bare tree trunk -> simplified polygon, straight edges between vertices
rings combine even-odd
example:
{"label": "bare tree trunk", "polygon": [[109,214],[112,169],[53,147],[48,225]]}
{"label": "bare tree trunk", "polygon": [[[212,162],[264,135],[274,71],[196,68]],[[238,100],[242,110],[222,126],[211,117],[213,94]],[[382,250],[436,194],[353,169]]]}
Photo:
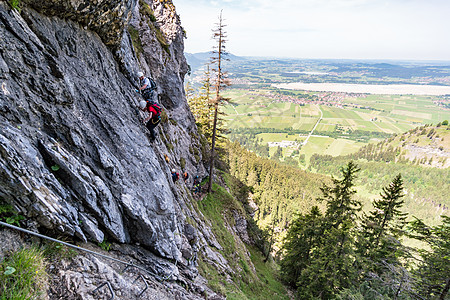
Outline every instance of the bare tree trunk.
{"label": "bare tree trunk", "polygon": [[214,168],[215,145],[216,133],[217,120],[218,110],[218,100],[216,97],[215,104],[214,121],[213,125],[212,144],[210,162],[209,178],[208,187],[208,193],[210,193],[212,189],[213,167]]}

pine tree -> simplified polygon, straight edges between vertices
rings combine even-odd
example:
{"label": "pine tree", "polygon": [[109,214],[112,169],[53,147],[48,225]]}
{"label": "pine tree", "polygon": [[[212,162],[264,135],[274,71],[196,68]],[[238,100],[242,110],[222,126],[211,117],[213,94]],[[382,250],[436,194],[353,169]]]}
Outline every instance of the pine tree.
{"label": "pine tree", "polygon": [[225,56],[227,55],[225,48],[226,38],[225,25],[223,22],[222,11],[219,16],[219,20],[216,28],[213,32],[213,37],[217,43],[217,50],[213,51],[213,56],[210,63],[217,65],[217,69],[212,70],[216,72],[215,89],[215,99],[213,100],[214,110],[213,125],[212,130],[211,147],[210,166],[209,175],[208,192],[211,192],[212,187],[213,173],[215,157],[215,151],[218,120],[219,118],[219,102],[227,100],[220,95],[220,91],[228,84],[226,73],[223,70],[222,62],[226,60]]}
{"label": "pine tree", "polygon": [[192,88],[188,84],[185,88],[189,106],[195,118],[198,127],[200,132],[210,141],[212,136],[212,132],[214,111],[214,107],[211,100],[211,76],[210,71],[209,64],[207,64],[206,69],[204,73],[202,81],[202,85],[198,94],[195,94]]}
{"label": "pine tree", "polygon": [[354,189],[354,180],[359,169],[354,162],[350,161],[345,169],[341,167],[341,172],[344,177],[340,180],[332,178],[334,186],[332,187],[325,185],[321,188],[323,195],[319,200],[326,201],[327,205],[326,217],[330,220],[330,226],[337,227],[344,221],[348,219],[355,220],[358,212],[361,210],[361,201],[353,199],[353,195],[357,192]]}
{"label": "pine tree", "polygon": [[343,179],[333,179],[333,187],[325,185],[321,188],[323,195],[320,199],[327,202],[327,209],[325,215],[324,230],[321,240],[320,246],[315,249],[311,263],[302,273],[298,281],[298,285],[306,288],[299,291],[300,298],[309,297],[319,297],[323,299],[328,299],[333,297],[338,290],[349,287],[356,277],[356,273],[353,267],[355,256],[354,252],[355,234],[354,230],[356,225],[357,212],[361,210],[361,203],[357,200],[353,199],[353,195],[357,192],[354,189],[354,180],[359,169],[351,160],[345,168],[341,168]]}
{"label": "pine tree", "polygon": [[284,256],[280,263],[282,279],[293,287],[297,287],[296,285],[299,277],[302,272],[310,263],[312,250],[320,244],[320,238],[323,232],[321,224],[323,223],[323,217],[317,206],[313,206],[310,212],[305,215],[299,214],[291,223],[287,234],[283,244],[283,248]]}
{"label": "pine tree", "polygon": [[202,107],[201,109],[202,113],[199,122],[202,127],[202,132],[207,138],[210,141],[212,137],[213,120],[214,112],[214,108],[213,103],[211,99],[211,79],[210,64],[206,64],[206,69],[204,75],[204,79],[202,87],[200,89]]}
{"label": "pine tree", "polygon": [[450,217],[446,216],[442,216],[443,220],[442,224],[434,227],[430,227],[424,224],[421,220],[417,219],[411,223],[412,237],[427,243],[430,250],[420,249],[419,253],[422,259],[419,262],[418,267],[414,272],[417,279],[417,293],[424,299],[439,299],[441,300],[448,299],[450,287]]}
{"label": "pine tree", "polygon": [[403,229],[406,224],[406,214],[399,209],[404,205],[403,183],[400,173],[394,179],[388,186],[382,188],[381,199],[373,201],[374,209],[367,214],[363,214],[361,227],[362,229],[358,239],[357,246],[358,260],[355,265],[361,272],[361,280],[362,284],[368,284],[372,290],[377,290],[379,293],[391,298],[398,298],[399,294],[411,289],[409,282],[411,281],[410,276],[404,265],[407,252],[405,247],[401,243],[400,239],[403,235]]}
{"label": "pine tree", "polygon": [[[346,168],[341,169],[343,179],[333,179],[333,186],[324,185],[321,189],[323,195],[319,200],[326,201],[327,209],[324,217],[320,217],[316,207],[305,217],[300,216],[289,229],[285,245],[286,258],[282,262],[282,267],[287,268],[283,273],[286,281],[291,284],[296,283],[298,299],[310,299],[314,298],[329,299],[334,297],[339,290],[349,288],[357,277],[354,267],[355,257],[354,249],[356,232],[355,232],[357,213],[361,208],[361,203],[352,197],[356,193],[353,182],[359,169],[353,162],[349,162]],[[294,267],[289,267],[288,262],[295,263]]]}
{"label": "pine tree", "polygon": [[185,85],[185,93],[187,100],[192,99],[195,95],[195,90],[188,81]]}
{"label": "pine tree", "polygon": [[[360,250],[363,256],[368,255],[373,256],[378,250],[384,252],[383,257],[387,254],[392,253],[393,247],[395,245],[389,245],[392,243],[392,239],[397,239],[403,235],[402,230],[406,223],[405,219],[407,214],[400,211],[400,208],[404,205],[403,183],[400,173],[393,180],[388,187],[383,187],[380,199],[373,202],[375,210],[363,215],[362,226],[362,234],[366,243]],[[382,248],[388,248],[383,251]]]}
{"label": "pine tree", "polygon": [[197,94],[195,89],[188,82],[185,86],[185,93],[188,104],[191,111],[197,123],[201,115],[201,107],[200,96]]}
{"label": "pine tree", "polygon": [[[353,266],[355,260],[355,256],[353,252],[354,240],[352,232],[354,226],[351,221],[348,219],[341,222],[339,228],[333,227],[324,230],[321,238],[319,246],[312,251],[309,265],[301,272],[297,282],[297,293],[298,299],[313,299],[317,298],[324,299],[332,299],[339,290],[351,287],[355,281],[357,275]],[[323,227],[327,227],[326,223]]]}

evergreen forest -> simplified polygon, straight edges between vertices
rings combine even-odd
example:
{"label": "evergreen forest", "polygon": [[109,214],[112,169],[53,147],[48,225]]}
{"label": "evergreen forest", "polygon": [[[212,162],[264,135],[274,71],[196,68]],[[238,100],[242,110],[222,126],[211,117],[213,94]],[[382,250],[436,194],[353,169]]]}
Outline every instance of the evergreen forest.
{"label": "evergreen forest", "polygon": [[[266,260],[270,258],[279,265],[279,278],[295,292],[295,299],[447,299],[449,290],[450,258],[450,219],[446,214],[448,210],[448,168],[435,168],[399,159],[399,151],[392,144],[397,137],[393,137],[375,145],[368,145],[353,155],[336,157],[314,154],[306,171],[274,159],[262,157],[234,142],[222,138],[221,167],[225,173],[243,184],[245,192],[239,195],[257,226],[255,237],[256,245]],[[357,191],[366,191],[379,196],[369,201]],[[419,128],[412,133],[423,132]]]}
{"label": "evergreen forest", "polygon": [[[390,168],[385,171],[390,180],[386,184],[378,182],[379,197],[362,212],[363,204],[355,188],[360,179],[376,169],[368,163],[360,164],[350,161],[341,167],[335,178],[300,170],[265,158],[261,158],[235,143],[228,146],[227,163],[230,173],[248,186],[255,219],[265,235],[265,243],[261,248],[264,252],[271,251],[280,265],[282,280],[296,291],[296,299],[447,299],[449,286],[450,218],[442,214],[437,225],[432,226],[422,220],[404,212],[405,198],[405,186],[403,174],[395,172],[400,169]],[[404,240],[422,241],[421,247],[409,247]],[[443,177],[441,184],[445,183],[448,177]],[[408,174],[408,179],[415,175]]]}
{"label": "evergreen forest", "polygon": [[[352,118],[359,112],[366,113],[368,106],[351,104],[354,111],[302,103],[284,104],[272,91],[251,89],[244,96],[240,90],[230,90],[227,95],[241,97],[237,105],[233,99],[216,98],[219,103],[219,160],[216,164],[225,178],[231,178],[241,186],[235,197],[239,198],[249,215],[252,238],[265,261],[278,265],[277,277],[293,292],[293,298],[300,299],[450,299],[450,225],[448,192],[450,188],[447,154],[450,133],[448,120],[433,124],[415,125],[404,120],[404,131],[391,134],[381,129],[382,121],[373,117],[368,124],[358,120],[358,128],[329,125],[316,116],[320,113],[332,120]],[[200,132],[210,141],[212,122],[209,70],[204,73],[201,88],[197,94],[189,87],[186,94]],[[352,146],[352,151],[341,151],[341,155],[329,154],[322,148],[311,151],[306,148],[307,136],[314,124],[319,124],[319,129],[313,133],[318,138],[312,145],[320,145],[320,138],[336,149]],[[296,126],[283,126],[298,118],[298,112],[309,113],[319,119]],[[289,143],[291,150],[281,146],[268,145],[274,141]],[[407,96],[401,96],[399,100],[393,97],[386,97],[381,101],[406,101]],[[358,95],[358,101],[369,101],[374,100],[366,95]],[[392,118],[390,125],[400,130],[399,123]],[[372,112],[384,112],[380,109],[368,109]],[[269,116],[277,109],[278,116]],[[232,112],[232,116],[227,118],[225,112]],[[413,98],[410,102],[426,100]],[[368,125],[377,127],[372,132]],[[238,106],[246,105],[247,111]],[[267,120],[269,124],[256,120]]]}

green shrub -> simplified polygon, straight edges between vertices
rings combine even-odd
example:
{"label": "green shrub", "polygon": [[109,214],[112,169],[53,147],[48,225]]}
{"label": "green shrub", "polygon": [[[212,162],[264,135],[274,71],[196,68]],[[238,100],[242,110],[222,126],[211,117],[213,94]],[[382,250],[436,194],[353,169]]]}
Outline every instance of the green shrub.
{"label": "green shrub", "polygon": [[9,299],[40,299],[44,294],[46,290],[48,276],[45,270],[45,262],[42,250],[35,248],[25,248],[16,252],[15,252],[1,262],[0,267],[0,299],[4,300]]}
{"label": "green shrub", "polygon": [[20,227],[20,221],[24,220],[26,218],[25,217],[17,213],[11,205],[7,204],[0,204],[0,221],[6,222],[6,223]]}
{"label": "green shrub", "polygon": [[20,13],[21,12],[20,1],[21,0],[9,0],[8,2],[11,7],[16,10]]}
{"label": "green shrub", "polygon": [[109,251],[111,246],[111,244],[107,242],[106,238],[105,240],[102,240],[104,241],[98,244],[104,251]]}
{"label": "green shrub", "polygon": [[183,170],[184,170],[186,162],[185,158],[183,157],[181,157],[180,160],[180,165]]}
{"label": "green shrub", "polygon": [[139,10],[141,15],[147,15],[150,19],[152,22],[156,22],[156,18],[154,15],[154,13],[150,6],[142,0],[139,1],[140,8]]}
{"label": "green shrub", "polygon": [[167,123],[169,119],[167,114],[165,110],[162,110],[161,113],[161,122],[163,123]]}
{"label": "green shrub", "polygon": [[161,30],[161,29],[155,26],[151,23],[148,23],[149,27],[154,30],[156,37],[161,46],[168,55],[170,56],[170,46],[164,34]]}

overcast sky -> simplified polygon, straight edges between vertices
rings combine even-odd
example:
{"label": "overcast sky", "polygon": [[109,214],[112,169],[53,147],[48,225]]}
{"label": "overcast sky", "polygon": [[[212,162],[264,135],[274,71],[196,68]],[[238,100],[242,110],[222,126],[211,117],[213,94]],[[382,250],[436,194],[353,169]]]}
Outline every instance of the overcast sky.
{"label": "overcast sky", "polygon": [[227,48],[230,53],[241,56],[268,56],[302,58],[385,59],[426,60],[450,60],[450,0],[173,0],[187,34],[185,42],[185,51],[191,53],[211,51],[213,43],[211,30],[217,22],[221,9],[227,26],[228,39]]}

